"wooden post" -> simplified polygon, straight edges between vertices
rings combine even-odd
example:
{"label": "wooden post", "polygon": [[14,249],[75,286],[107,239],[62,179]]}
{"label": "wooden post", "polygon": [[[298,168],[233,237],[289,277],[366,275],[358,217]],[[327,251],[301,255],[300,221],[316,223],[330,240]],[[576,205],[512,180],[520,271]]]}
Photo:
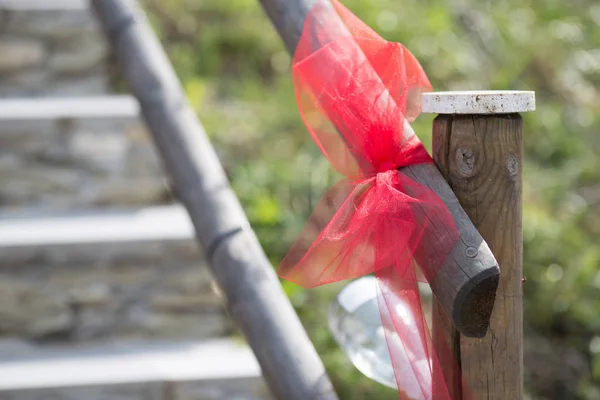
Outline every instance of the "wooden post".
{"label": "wooden post", "polygon": [[228,310],[253,349],[272,393],[278,400],[338,400],[325,369],[284,292],[274,271],[254,234],[199,120],[189,105],[178,79],[157,39],[150,28],[142,13],[133,0],[92,0],[92,4],[120,62],[124,76],[141,106],[141,110],[179,197],[189,212],[199,241],[205,250],[210,267],[226,298]]}
{"label": "wooden post", "polygon": [[452,188],[464,209],[490,247],[500,265],[501,277],[487,335],[482,338],[470,338],[459,335],[439,308],[434,309],[433,333],[436,346],[450,345],[459,362],[465,387],[461,388],[461,380],[453,370],[452,360],[440,360],[454,400],[466,398],[500,400],[518,400],[523,398],[523,374],[522,269],[522,119],[518,113],[535,110],[535,92],[499,91],[449,92],[429,93],[423,94],[423,112],[440,114],[433,122],[433,156],[439,169]]}
{"label": "wooden post", "polygon": [[[460,238],[437,275],[429,278],[433,292],[445,312],[462,334],[472,337],[480,337],[485,335],[488,325],[494,298],[498,283],[500,271],[491,251],[460,205],[458,200],[447,183],[434,165],[421,164],[402,168],[402,172],[424,185],[429,187],[437,193],[449,209],[459,230]],[[293,53],[301,35],[307,14],[317,2],[327,5],[324,0],[260,0],[263,6],[285,43],[289,51]],[[424,234],[422,247],[415,252],[417,262],[423,260],[426,266],[430,255],[440,237],[446,233],[435,226]],[[327,17],[328,29],[335,34],[349,34],[346,27],[331,8],[322,12],[332,12]],[[409,124],[405,124],[405,129],[412,129]]]}

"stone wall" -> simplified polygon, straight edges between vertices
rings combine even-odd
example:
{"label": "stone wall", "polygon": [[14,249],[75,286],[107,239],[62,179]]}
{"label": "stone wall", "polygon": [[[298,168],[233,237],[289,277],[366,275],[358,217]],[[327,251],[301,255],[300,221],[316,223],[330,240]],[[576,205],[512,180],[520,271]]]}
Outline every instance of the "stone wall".
{"label": "stone wall", "polygon": [[[61,257],[60,249],[50,257],[28,248],[31,256],[10,260],[0,250],[0,337],[26,339],[40,342],[112,340],[124,337],[160,338],[201,338],[226,334],[232,327],[210,286],[210,279],[193,240],[174,246],[139,246],[126,257],[105,257],[106,250],[98,244],[82,258]],[[174,201],[154,149],[142,122],[134,120],[37,121],[0,121],[0,224],[4,213],[55,213],[107,208],[132,208]],[[24,97],[87,96],[113,93],[109,71],[115,70],[102,34],[89,10],[49,11],[20,11],[0,10],[0,98]]]}
{"label": "stone wall", "polygon": [[122,121],[81,120],[72,122],[54,121],[0,121],[0,206],[3,211],[20,210],[31,210],[52,212],[93,209],[110,206],[121,207],[132,207],[169,202],[173,200],[155,150],[142,124],[138,121]]}
{"label": "stone wall", "polygon": [[86,264],[42,264],[32,263],[0,267],[0,335],[38,343],[85,342],[132,338],[157,339],[185,339],[217,337],[229,332],[231,327],[224,315],[219,299],[213,293],[208,272],[196,255],[188,251],[187,259],[171,257],[154,262],[122,262]]}
{"label": "stone wall", "polygon": [[0,87],[0,97],[17,96],[31,96],[80,95],[85,93],[91,95],[110,92],[110,78],[107,72],[109,66],[107,46],[100,33],[99,28],[92,14],[87,9],[76,10],[0,10]]}
{"label": "stone wall", "polygon": [[[55,211],[117,205],[128,206],[158,203],[171,200],[157,156],[145,130],[139,120],[96,119],[92,120],[48,121],[0,121],[0,205],[4,210],[39,208]],[[102,33],[90,10],[6,10],[0,13],[0,97],[73,97],[107,95],[113,92],[110,71],[116,71]]]}

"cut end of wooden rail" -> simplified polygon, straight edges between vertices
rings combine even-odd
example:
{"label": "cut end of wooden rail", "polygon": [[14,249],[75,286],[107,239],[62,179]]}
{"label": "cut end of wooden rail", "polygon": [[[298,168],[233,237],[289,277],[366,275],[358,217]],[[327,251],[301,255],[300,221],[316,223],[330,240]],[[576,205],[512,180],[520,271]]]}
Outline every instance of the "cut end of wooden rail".
{"label": "cut end of wooden rail", "polygon": [[[498,264],[491,251],[460,205],[452,190],[443,179],[437,167],[433,163],[403,167],[402,172],[416,181],[433,189],[446,205],[453,218],[460,235],[451,252],[435,275],[427,277],[438,303],[455,326],[463,335],[471,337],[480,337],[485,335],[490,318],[496,294],[500,272]],[[422,260],[427,263],[430,249],[443,239],[446,230],[433,224],[424,231],[422,238],[423,245],[416,249],[415,258],[418,263]]]}
{"label": "cut end of wooden rail", "polygon": [[498,114],[527,112],[535,110],[535,92],[531,91],[510,91],[459,91],[431,92],[422,94],[422,112],[426,113],[445,114]]}
{"label": "cut end of wooden rail", "polygon": [[490,268],[483,271],[470,280],[468,285],[463,286],[457,295],[455,300],[453,318],[454,323],[459,331],[466,336],[471,337],[480,338],[485,336],[487,332],[493,308],[500,277],[500,272],[499,268],[493,269]]}

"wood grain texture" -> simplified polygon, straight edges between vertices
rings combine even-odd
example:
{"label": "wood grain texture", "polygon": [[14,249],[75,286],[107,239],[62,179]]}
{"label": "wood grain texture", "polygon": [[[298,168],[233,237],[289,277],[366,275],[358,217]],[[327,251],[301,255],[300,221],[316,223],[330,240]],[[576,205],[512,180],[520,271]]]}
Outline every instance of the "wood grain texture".
{"label": "wood grain texture", "polygon": [[229,311],[249,342],[261,366],[263,374],[275,398],[282,400],[337,400],[336,395],[324,367],[284,292],[274,271],[254,234],[199,120],[188,104],[180,84],[160,44],[150,28],[142,12],[133,0],[93,0],[92,4],[119,61],[126,81],[140,104],[143,115],[180,199],[190,214],[198,240],[206,252],[210,267],[224,294]]}
{"label": "wood grain texture", "polygon": [[[463,207],[490,247],[500,264],[502,273],[488,332],[485,337],[476,339],[461,336],[460,341],[461,366],[466,387],[476,399],[506,400],[523,399],[523,362],[522,343],[523,337],[522,302],[522,119],[517,113],[490,116],[438,116],[434,122],[434,157],[442,173],[446,178]],[[446,337],[453,337],[452,328],[446,327]]]}
{"label": "wood grain texture", "polygon": [[[483,301],[494,294],[497,286],[499,269],[492,253],[463,210],[449,186],[434,165],[417,165],[401,169],[404,173],[435,191],[444,201],[451,213],[460,232],[461,240],[455,247],[438,274],[432,278],[432,290],[443,308],[463,334],[476,337],[483,336],[487,330],[492,303]],[[302,32],[305,17],[317,0],[261,0],[261,3],[284,41],[289,51],[293,53]],[[422,248],[416,254],[417,262],[425,264],[440,235],[444,235],[443,227],[435,227],[429,229]],[[332,31],[341,32],[345,27],[341,20],[336,24],[336,18],[327,18],[332,23],[327,27]],[[482,306],[488,304],[487,308]]]}
{"label": "wood grain texture", "polygon": [[[455,328],[439,303],[434,300],[432,311],[432,319],[433,323],[432,330],[432,340],[447,387],[452,400],[462,400],[461,390],[462,390],[460,361],[461,363],[460,346],[460,334]],[[434,388],[433,393],[444,393],[439,389]],[[438,382],[434,382],[434,386]]]}

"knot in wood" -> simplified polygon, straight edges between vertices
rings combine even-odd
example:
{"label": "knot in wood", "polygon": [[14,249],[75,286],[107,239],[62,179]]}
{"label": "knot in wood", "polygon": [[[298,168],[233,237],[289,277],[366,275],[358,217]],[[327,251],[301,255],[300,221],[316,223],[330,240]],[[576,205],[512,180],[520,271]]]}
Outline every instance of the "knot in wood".
{"label": "knot in wood", "polygon": [[475,162],[475,157],[472,149],[467,147],[459,147],[456,152],[456,162],[458,166],[458,169],[461,175],[465,177],[469,177],[473,175],[474,166]]}
{"label": "knot in wood", "polygon": [[519,169],[519,162],[517,156],[511,153],[508,157],[507,164],[507,168],[509,177],[512,181],[516,180],[518,175]]}

